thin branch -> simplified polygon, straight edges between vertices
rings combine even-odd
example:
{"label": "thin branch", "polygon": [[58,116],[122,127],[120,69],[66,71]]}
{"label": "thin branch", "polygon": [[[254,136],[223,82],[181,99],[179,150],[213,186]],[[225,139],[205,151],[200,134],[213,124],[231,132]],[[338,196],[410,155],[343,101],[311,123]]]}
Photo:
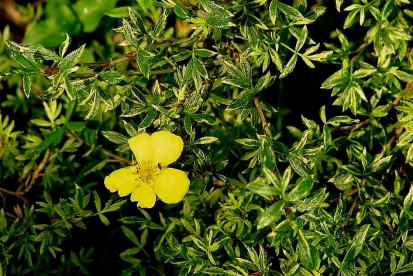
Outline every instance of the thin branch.
{"label": "thin branch", "polygon": [[345,227],[346,227],[351,216],[354,211],[358,205],[359,197],[360,196],[357,196],[354,201],[349,211],[346,216],[345,220],[341,226],[342,228],[342,233],[344,233]]}
{"label": "thin branch", "polygon": [[29,228],[27,225],[17,236],[17,239],[8,247],[8,251],[10,251],[13,247],[14,249],[14,247],[25,233],[26,233]]}
{"label": "thin branch", "polygon": [[31,180],[29,186],[28,185],[24,191],[17,192],[21,195],[23,195],[30,191],[30,190],[34,185],[35,184],[37,179],[40,175],[41,172],[45,167],[51,155],[51,148],[49,147],[46,151],[45,155],[43,159],[39,165],[37,167],[32,175]]}
{"label": "thin branch", "polygon": [[13,195],[21,199],[27,204],[28,204],[28,200],[19,193],[11,191],[8,190],[0,187],[0,191],[4,192],[5,193]]}
{"label": "thin branch", "polygon": [[260,118],[262,123],[263,128],[265,132],[268,136],[273,137],[270,129],[269,128],[267,123],[260,103],[257,95],[253,95],[253,100],[256,107],[259,113]]}
{"label": "thin branch", "polygon": [[[333,131],[339,130],[340,131],[345,131],[349,130],[352,131],[359,128],[360,127],[369,123],[370,122],[370,118],[368,118],[363,121],[357,124],[352,125],[348,126],[345,126],[334,129]],[[390,110],[396,107],[400,102],[401,98],[397,97],[396,98],[392,103],[389,109]],[[408,83],[406,87],[406,89],[410,89],[408,88],[411,84],[412,86],[412,83]]]}
{"label": "thin branch", "polygon": [[2,208],[5,212],[6,208],[6,198],[3,193],[3,192],[0,191],[0,197],[1,197],[3,201],[3,206]]}
{"label": "thin branch", "polygon": [[367,118],[367,119],[363,121],[360,123],[354,125],[339,127],[338,130],[341,131],[351,130],[351,131],[356,129],[360,127],[369,123],[370,122],[370,118]]}
{"label": "thin branch", "polygon": [[[358,192],[358,188],[354,188],[354,189],[348,192],[344,195],[344,198],[348,197]],[[329,200],[329,202],[330,204],[335,202],[339,201],[340,198],[335,198],[331,200]]]}
{"label": "thin branch", "polygon": [[357,50],[355,51],[355,55],[351,58],[350,63],[353,63],[361,54],[368,45],[373,41],[371,40],[369,41],[368,41],[359,46]]}
{"label": "thin branch", "polygon": [[[133,165],[134,164],[131,160],[124,158],[109,151],[102,148],[99,148],[99,151],[104,154],[120,162],[121,162],[125,163],[129,165]],[[82,138],[67,131],[65,131],[65,134],[67,137],[74,138],[86,145],[86,146],[91,147],[91,146],[87,141]]]}

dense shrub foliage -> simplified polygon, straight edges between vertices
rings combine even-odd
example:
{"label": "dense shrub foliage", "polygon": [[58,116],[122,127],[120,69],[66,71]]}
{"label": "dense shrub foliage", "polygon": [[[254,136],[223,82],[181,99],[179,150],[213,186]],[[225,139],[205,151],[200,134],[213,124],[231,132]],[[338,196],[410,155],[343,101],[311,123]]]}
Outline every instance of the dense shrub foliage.
{"label": "dense shrub foliage", "polygon": [[[292,275],[413,275],[412,203],[413,199],[413,53],[412,49],[413,11],[410,0],[296,1],[260,0],[139,0],[133,1],[47,0],[24,6],[10,2],[8,7],[22,17],[2,29],[0,47],[1,108],[0,127],[0,275],[238,275],[249,276]],[[180,158],[169,166],[186,173],[190,181],[189,190],[183,200],[173,205],[158,200],[153,208],[141,208],[127,198],[111,193],[104,185],[104,178],[116,170],[141,162],[132,154],[128,139],[143,133],[151,134],[166,130],[182,138],[184,145]],[[319,111],[319,115],[309,119],[300,115],[310,109]],[[301,119],[301,124],[288,125],[288,116]]]}

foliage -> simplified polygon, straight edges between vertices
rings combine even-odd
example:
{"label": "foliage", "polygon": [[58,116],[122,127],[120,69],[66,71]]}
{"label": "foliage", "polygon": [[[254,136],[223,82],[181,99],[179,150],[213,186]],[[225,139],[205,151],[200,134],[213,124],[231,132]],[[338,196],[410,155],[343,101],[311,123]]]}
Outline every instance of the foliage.
{"label": "foliage", "polygon": [[[50,275],[97,274],[102,268],[107,275],[407,275],[413,268],[413,236],[410,226],[412,216],[413,114],[412,12],[410,0],[335,1],[335,11],[319,4],[309,7],[306,0],[286,1],[139,0],[133,1],[77,1],[50,0],[44,5],[27,8],[32,14],[22,43],[15,42],[8,26],[2,31],[0,65],[3,90],[0,118],[0,195],[3,205],[0,214],[0,275]],[[142,209],[104,188],[104,177],[126,165],[134,165],[127,139],[145,132],[152,133],[165,129],[181,137],[185,145],[181,157],[171,166],[189,173],[190,187],[184,200],[176,204],[157,203],[154,209]],[[325,70],[324,64],[335,70],[319,86],[333,93],[334,105],[342,107],[342,112],[329,117],[331,107],[316,104],[326,91],[316,91],[311,105],[319,110],[320,119],[302,117],[302,125],[284,127],[282,123],[286,110],[265,95],[286,94],[282,80],[294,77],[294,71],[303,61],[310,70]],[[313,41],[311,27],[324,17],[338,11],[345,15],[340,28],[323,35],[324,40]]]}

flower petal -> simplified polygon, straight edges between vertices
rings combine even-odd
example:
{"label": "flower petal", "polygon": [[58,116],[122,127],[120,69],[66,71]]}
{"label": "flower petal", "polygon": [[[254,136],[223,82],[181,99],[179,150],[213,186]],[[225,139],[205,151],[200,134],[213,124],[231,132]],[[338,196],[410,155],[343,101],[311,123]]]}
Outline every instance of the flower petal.
{"label": "flower petal", "polygon": [[151,148],[153,156],[153,161],[162,165],[162,166],[166,166],[172,163],[178,159],[182,152],[183,148],[183,141],[181,137],[174,134],[168,131],[159,131],[152,134],[151,139],[151,144],[152,148]]}
{"label": "flower petal", "polygon": [[146,133],[142,133],[128,140],[128,143],[131,149],[135,156],[138,163],[140,163],[145,160],[153,160],[153,152],[151,144],[151,137],[150,135]]}
{"label": "flower petal", "polygon": [[104,183],[106,187],[112,192],[118,191],[120,197],[125,196],[131,193],[141,182],[137,176],[135,167],[131,166],[132,167],[126,167],[112,172],[109,176],[105,177]]}
{"label": "flower petal", "polygon": [[188,178],[184,172],[180,170],[168,168],[161,171],[160,175],[155,178],[153,183],[155,192],[160,199],[164,202],[169,204],[176,203],[181,201],[188,191],[190,182]]}
{"label": "flower petal", "polygon": [[153,189],[150,185],[146,183],[143,183],[133,191],[131,197],[131,201],[138,201],[138,207],[147,208],[151,208],[155,205],[156,199],[156,195]]}

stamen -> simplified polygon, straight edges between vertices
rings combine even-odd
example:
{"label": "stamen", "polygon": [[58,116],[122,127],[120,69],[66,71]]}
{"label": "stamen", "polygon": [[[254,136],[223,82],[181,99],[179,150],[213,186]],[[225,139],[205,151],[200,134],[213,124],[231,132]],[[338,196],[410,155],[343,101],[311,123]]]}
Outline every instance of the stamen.
{"label": "stamen", "polygon": [[137,175],[140,180],[144,182],[148,182],[150,183],[153,179],[156,176],[160,173],[160,169],[157,164],[154,164],[153,161],[149,160],[148,161],[144,161],[136,165],[137,171]]}

